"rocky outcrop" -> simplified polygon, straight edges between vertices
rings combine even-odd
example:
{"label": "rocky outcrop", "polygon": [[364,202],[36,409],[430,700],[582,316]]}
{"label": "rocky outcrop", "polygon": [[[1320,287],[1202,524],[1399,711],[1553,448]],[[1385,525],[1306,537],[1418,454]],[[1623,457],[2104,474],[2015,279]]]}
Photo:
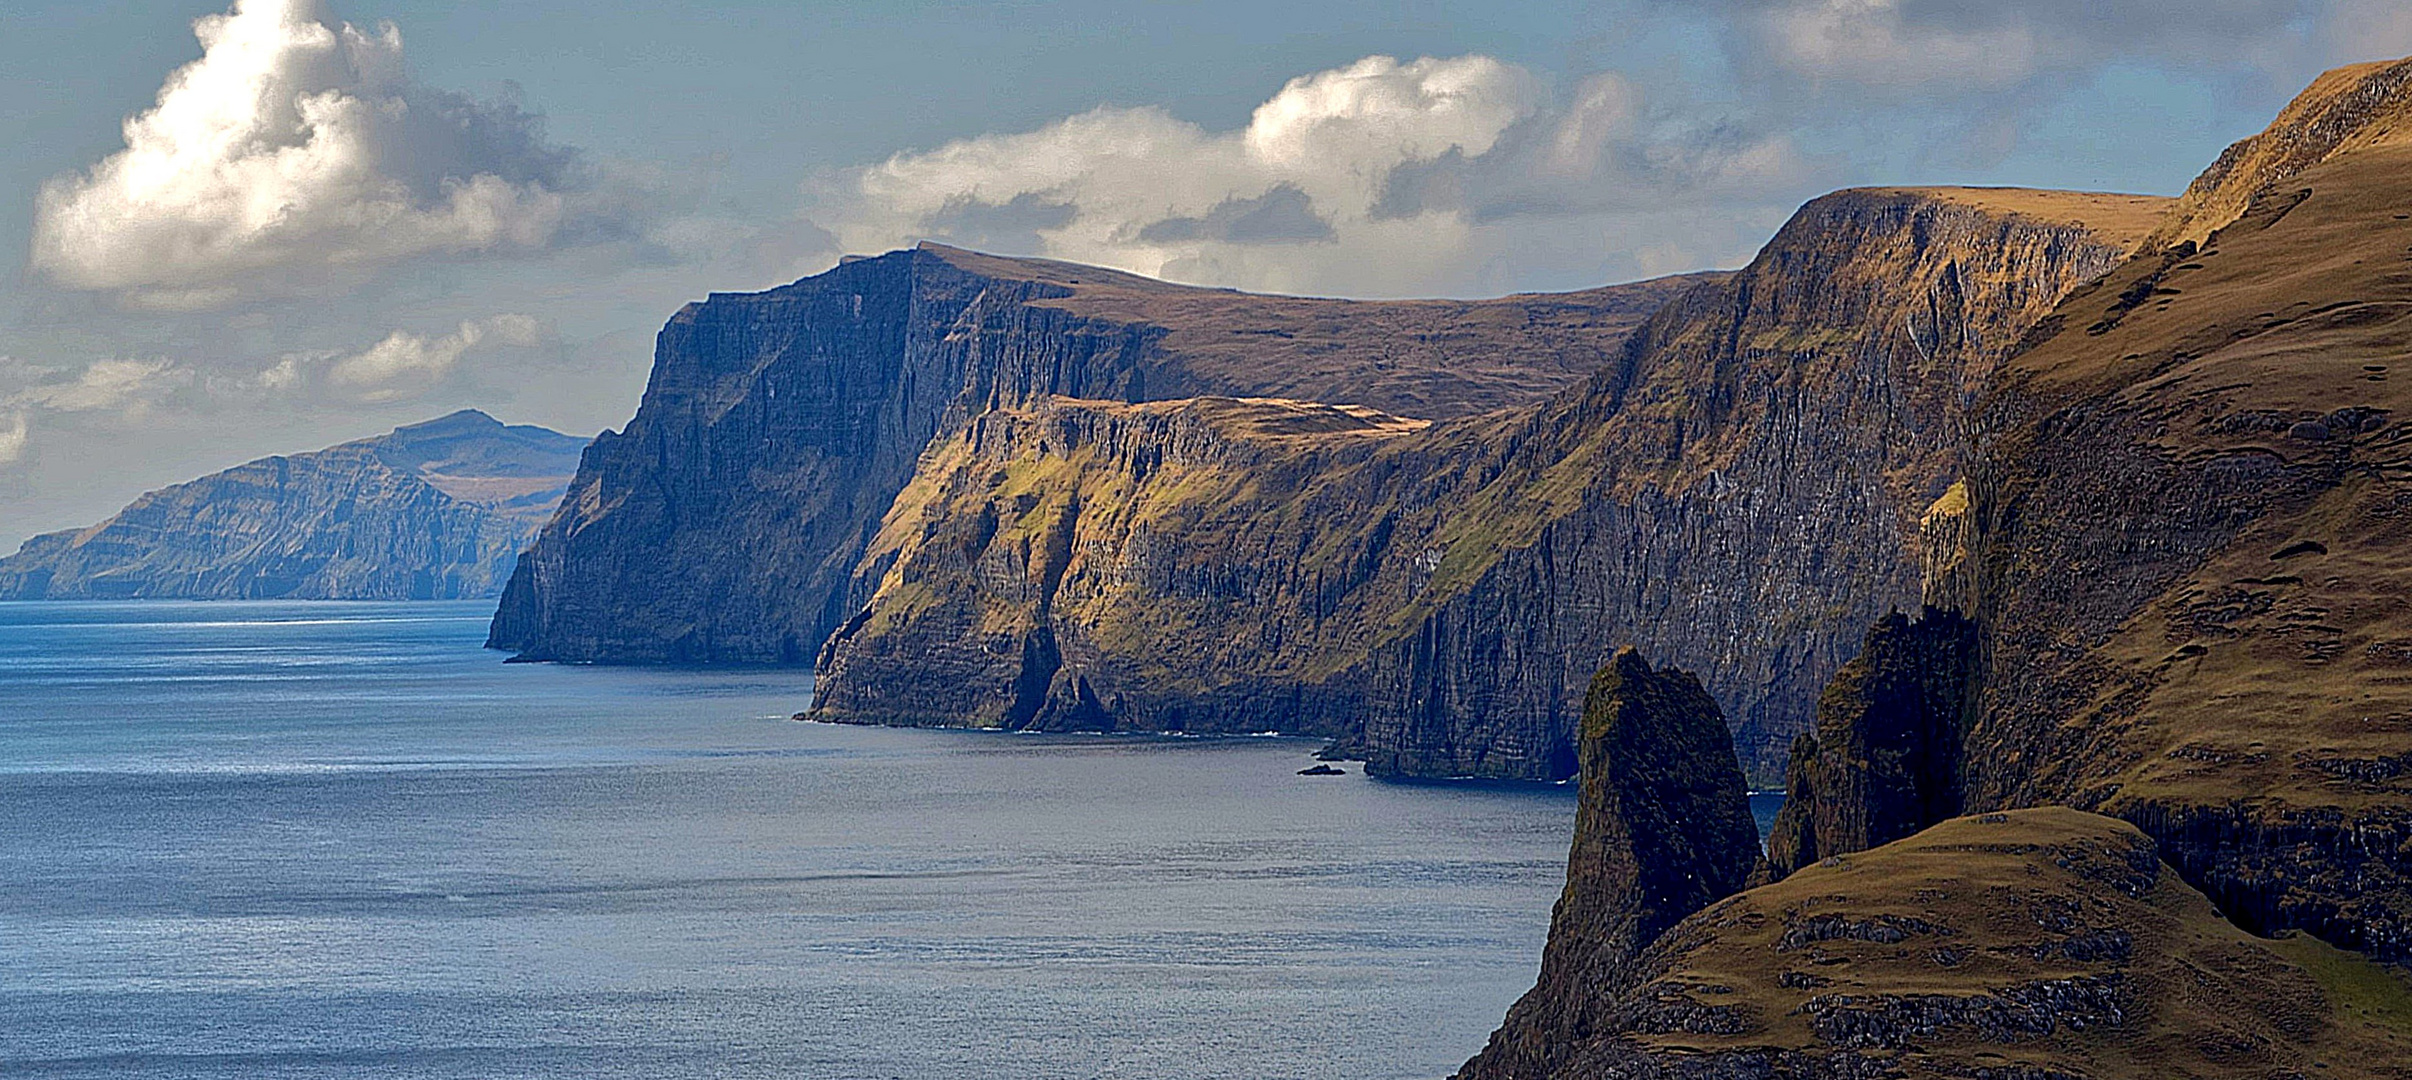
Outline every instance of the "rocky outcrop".
{"label": "rocky outcrop", "polygon": [[[1477,542],[1460,592],[1425,603],[1411,632],[1373,661],[1365,750],[1379,769],[1414,774],[1548,775],[1579,673],[1620,634],[1705,679],[1727,709],[1747,771],[1768,780],[1780,774],[1791,739],[1809,727],[1816,693],[1857,647],[1859,628],[1919,597],[1918,519],[1958,474],[1970,407],[2017,341],[2065,295],[2115,265],[2166,205],[2162,200],[2043,192],[1887,189],[1839,193],[1810,203],[1745,270],[1664,310],[1634,342],[1635,364],[1625,385],[1603,387],[1545,422],[1579,444],[1476,506],[1464,531]],[[1573,512],[1532,512],[1534,506],[1573,506]]]}
{"label": "rocky outcrop", "polygon": [[[1919,519],[1958,475],[1966,408],[2010,346],[2066,292],[2114,265],[2164,201],[2052,193],[1942,189],[1852,191],[1810,203],[1747,270],[1694,287],[1662,311],[1592,380],[1538,406],[1433,424],[1305,423],[1297,411],[1278,435],[1240,416],[1265,404],[1135,410],[1114,403],[1055,399],[1007,407],[937,445],[858,566],[847,620],[824,654],[817,716],[843,721],[999,724],[1026,688],[1087,685],[1112,726],[1132,730],[1287,731],[1332,735],[1379,774],[1564,779],[1576,770],[1575,723],[1590,672],[1625,639],[1697,672],[1735,720],[1747,767],[1772,781],[1823,683],[1857,648],[1856,628],[1919,597]],[[1042,527],[1063,529],[1063,563],[1040,568],[1019,545]]]}
{"label": "rocky outcrop", "polygon": [[[1720,902],[1667,931],[1626,969],[1622,988],[1594,1005],[1602,1021],[1588,1037],[1553,1045],[1554,1059],[1513,1073],[1520,1080],[1964,1078],[2412,1076],[2412,1041],[2402,1022],[2412,1011],[2412,989],[2362,960],[2307,939],[2265,942],[2234,927],[2156,858],[2154,841],[2124,823],[2063,808],[1959,818],[1893,844],[1811,866],[1785,880]],[[1461,1077],[1495,1076],[1479,1058]]]}
{"label": "rocky outcrop", "polygon": [[1758,856],[1758,836],[1725,724],[1714,702],[1691,675],[1670,669],[1653,670],[1637,651],[1627,647],[1596,675],[1587,695],[1581,732],[1581,798],[1565,890],[1556,907],[1538,985],[1516,1004],[1486,1050],[1458,1074],[1468,1080],[1551,1076],[1609,1020],[1601,1010],[1639,985],[1637,960],[1666,930],[1740,888]]}
{"label": "rocky outcrop", "polygon": [[144,495],[105,523],[34,538],[0,564],[0,599],[449,599],[494,596],[501,590],[517,555],[552,514],[575,468],[584,440],[533,426],[506,426],[473,409],[313,453],[271,457]]}
{"label": "rocky outcrop", "polygon": [[1777,878],[1829,857],[1870,849],[1909,836],[1959,814],[1961,757],[1977,653],[1977,627],[1958,613],[1929,609],[1914,621],[1896,612],[1871,628],[1857,657],[1844,666],[1820,697],[1818,728],[1796,740],[1786,775],[1786,801],[1771,829],[1767,857]]}
{"label": "rocky outcrop", "polygon": [[1529,403],[1584,377],[1616,355],[1630,329],[1688,280],[1676,279],[1578,293],[1472,302],[1371,303],[1268,297],[1176,286],[1101,269],[924,247],[846,263],[824,274],[758,295],[719,295],[681,311],[662,332],[645,401],[625,431],[598,438],[558,516],[517,571],[494,622],[490,644],[533,658],[601,662],[810,663],[830,634],[853,617],[856,567],[928,448],[963,433],[977,415],[1060,397],[1130,403],[1208,396],[1289,396],[1436,420]]}

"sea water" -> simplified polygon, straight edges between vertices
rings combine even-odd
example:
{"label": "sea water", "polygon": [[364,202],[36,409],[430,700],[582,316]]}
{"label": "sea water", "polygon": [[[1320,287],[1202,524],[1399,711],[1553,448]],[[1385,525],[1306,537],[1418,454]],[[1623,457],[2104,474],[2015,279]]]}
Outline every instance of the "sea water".
{"label": "sea water", "polygon": [[0,603],[0,1076],[278,1077],[1441,1078],[1476,1050],[1535,973],[1574,813],[1570,789],[1417,785],[1299,776],[1316,744],[1283,739],[1068,738],[834,727],[788,720],[810,697],[804,673],[508,665],[482,648],[486,604]]}

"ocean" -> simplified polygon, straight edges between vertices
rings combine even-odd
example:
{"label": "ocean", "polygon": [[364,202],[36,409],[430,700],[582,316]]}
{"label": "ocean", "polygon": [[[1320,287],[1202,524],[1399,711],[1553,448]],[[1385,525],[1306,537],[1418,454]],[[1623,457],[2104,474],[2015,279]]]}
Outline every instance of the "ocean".
{"label": "ocean", "polygon": [[1574,805],[1571,789],[1401,784],[1296,776],[1318,744],[1294,739],[1085,738],[833,727],[789,720],[811,692],[805,673],[508,665],[480,648],[489,604],[0,603],[0,1075],[11,1077],[379,1077],[1234,1078],[1442,1078],[1473,1053],[1532,978],[1563,871]]}

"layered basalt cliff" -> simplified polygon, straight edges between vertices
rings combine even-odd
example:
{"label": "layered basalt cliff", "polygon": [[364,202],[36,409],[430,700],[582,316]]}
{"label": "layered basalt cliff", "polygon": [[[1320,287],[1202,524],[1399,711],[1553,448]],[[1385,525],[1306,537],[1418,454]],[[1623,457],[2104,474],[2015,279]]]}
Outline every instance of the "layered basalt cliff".
{"label": "layered basalt cliff", "polygon": [[498,595],[519,553],[553,512],[574,470],[585,440],[532,426],[506,426],[477,411],[464,412],[316,452],[266,458],[144,495],[112,518],[93,527],[38,536],[0,563],[0,599],[452,599]]}
{"label": "layered basalt cliff", "polygon": [[[860,613],[833,636],[823,660],[815,710],[821,717],[859,723],[948,724],[1046,730],[1136,729],[1189,732],[1306,731],[1357,711],[1331,684],[1297,668],[1317,657],[1317,589],[1336,599],[1350,584],[1302,572],[1315,555],[1298,547],[1315,539],[1287,517],[1307,489],[1431,425],[1362,408],[1270,399],[1203,398],[1133,405],[1060,399],[985,414],[927,457],[862,561]],[[1380,529],[1360,515],[1351,525]]]}
{"label": "layered basalt cliff", "polygon": [[490,644],[534,658],[602,662],[806,663],[850,616],[855,567],[926,450],[991,410],[1031,405],[1052,396],[1137,403],[1208,395],[1300,397],[1437,420],[1533,401],[1582,378],[1615,355],[1631,328],[1688,279],[1492,301],[1367,303],[1257,296],[1176,286],[1106,270],[925,247],[857,261],[766,294],[719,295],[681,311],[662,332],[646,398],[626,431],[598,439],[555,520],[517,571],[495,620]]}
{"label": "layered basalt cliff", "polygon": [[[1562,779],[1575,771],[1574,723],[1591,670],[1626,639],[1698,672],[1735,720],[1747,766],[1774,777],[1822,682],[1852,653],[1865,622],[1919,596],[1918,518],[1960,472],[1966,408],[2010,346],[2065,293],[2114,265],[2166,204],[2162,199],[1945,189],[1851,191],[1811,203],[1747,270],[1693,287],[1659,313],[1591,380],[1541,405],[1423,427],[1214,436],[1218,451],[1139,452],[1129,413],[1105,402],[1031,402],[939,445],[887,519],[851,590],[854,613],[824,654],[820,717],[885,722],[984,723],[1071,711],[1027,706],[1028,687],[1064,701],[1095,699],[1078,723],[1148,730],[1284,730],[1333,735],[1379,773]],[[961,542],[964,525],[1036,514],[1062,533],[1060,564]],[[969,683],[920,677],[920,671],[977,672]]]}
{"label": "layered basalt cliff", "polygon": [[1723,716],[1695,677],[1672,669],[1653,670],[1635,649],[1626,648],[1598,673],[1588,690],[1580,738],[1581,795],[1565,890],[1556,906],[1539,982],[1512,1010],[1486,1050],[1459,1074],[1469,1079],[1545,1076],[1562,1067],[1594,1032],[1606,1027],[1605,1007],[1639,985],[1637,959],[1672,926],[1739,889],[1758,857],[1758,836]]}

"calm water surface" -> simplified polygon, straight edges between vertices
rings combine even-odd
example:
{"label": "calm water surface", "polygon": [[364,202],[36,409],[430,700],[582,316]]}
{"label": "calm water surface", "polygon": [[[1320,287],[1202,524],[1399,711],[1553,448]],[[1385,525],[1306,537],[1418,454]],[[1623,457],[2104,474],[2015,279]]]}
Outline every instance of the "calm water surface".
{"label": "calm water surface", "polygon": [[1291,740],[1066,739],[828,727],[784,720],[809,694],[806,676],[506,665],[481,648],[487,604],[0,604],[0,1076],[251,1077],[1367,1078],[1444,1076],[1473,1052],[1532,977],[1563,866],[1574,803],[1567,791],[1416,787],[1295,776],[1315,745]]}

